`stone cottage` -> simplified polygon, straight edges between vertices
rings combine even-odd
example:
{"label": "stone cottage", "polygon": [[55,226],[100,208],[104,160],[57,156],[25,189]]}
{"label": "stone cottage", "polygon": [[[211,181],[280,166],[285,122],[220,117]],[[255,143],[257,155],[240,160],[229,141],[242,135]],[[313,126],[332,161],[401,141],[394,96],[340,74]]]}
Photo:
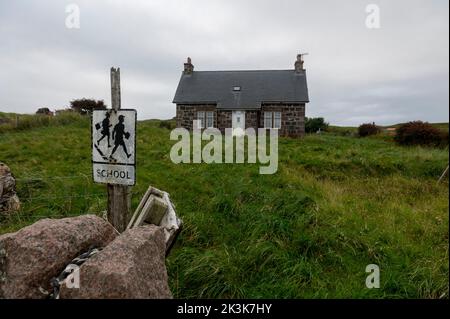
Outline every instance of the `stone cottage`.
{"label": "stone cottage", "polygon": [[299,54],[294,64],[294,68],[286,70],[249,70],[227,71],[195,71],[190,58],[186,61],[173,101],[176,105],[176,111],[177,127],[183,127],[192,130],[193,121],[197,120],[201,128],[215,127],[224,132],[225,128],[233,128],[233,132],[251,127],[256,128],[274,128],[279,129],[280,136],[300,137],[304,135],[305,129],[305,106],[309,101],[306,76],[302,55]]}

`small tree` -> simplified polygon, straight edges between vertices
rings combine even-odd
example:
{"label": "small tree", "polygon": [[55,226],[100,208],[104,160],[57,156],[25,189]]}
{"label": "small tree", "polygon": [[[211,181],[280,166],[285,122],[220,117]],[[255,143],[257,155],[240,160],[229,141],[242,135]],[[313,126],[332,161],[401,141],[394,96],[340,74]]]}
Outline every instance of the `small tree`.
{"label": "small tree", "polygon": [[329,124],[326,122],[325,121],[323,117],[318,117],[316,118],[305,118],[305,131],[308,133],[314,133],[320,130],[322,131],[326,131],[328,127]]}
{"label": "small tree", "polygon": [[375,135],[379,133],[380,133],[381,129],[374,123],[367,123],[360,125],[358,128],[358,136],[363,137],[369,136],[371,135]]}
{"label": "small tree", "polygon": [[92,113],[93,110],[102,110],[106,109],[106,106],[103,100],[86,99],[84,98],[82,99],[72,100],[70,103],[70,107],[75,111],[81,114],[88,114]]}
{"label": "small tree", "polygon": [[401,145],[413,145],[436,146],[443,146],[448,145],[448,132],[443,132],[437,128],[426,122],[418,121],[413,121],[401,125],[397,128],[395,137],[394,138],[397,143]]}

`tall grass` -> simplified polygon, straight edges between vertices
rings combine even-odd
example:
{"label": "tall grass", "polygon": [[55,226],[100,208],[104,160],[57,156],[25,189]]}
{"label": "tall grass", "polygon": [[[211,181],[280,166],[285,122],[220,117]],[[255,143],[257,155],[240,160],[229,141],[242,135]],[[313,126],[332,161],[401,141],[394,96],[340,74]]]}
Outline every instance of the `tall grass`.
{"label": "tall grass", "polygon": [[0,133],[3,133],[13,131],[23,131],[28,130],[34,128],[52,126],[57,126],[70,124],[70,123],[83,121],[86,116],[83,116],[78,113],[74,112],[63,112],[55,116],[50,116],[41,114],[31,115],[26,114],[0,113],[2,121],[0,121]]}

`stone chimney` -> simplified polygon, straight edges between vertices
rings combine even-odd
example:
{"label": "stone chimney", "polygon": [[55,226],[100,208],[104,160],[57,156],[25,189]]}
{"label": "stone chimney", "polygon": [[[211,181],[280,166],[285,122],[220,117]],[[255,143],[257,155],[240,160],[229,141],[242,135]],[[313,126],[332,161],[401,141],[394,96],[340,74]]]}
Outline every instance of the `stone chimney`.
{"label": "stone chimney", "polygon": [[186,64],[185,62],[184,65],[184,74],[192,74],[194,70],[194,66],[191,61],[191,58],[189,57],[188,56]]}
{"label": "stone chimney", "polygon": [[295,71],[296,73],[300,73],[304,71],[303,64],[304,63],[303,58],[303,54],[298,54],[297,57],[297,61],[296,59],[294,66],[295,64]]}

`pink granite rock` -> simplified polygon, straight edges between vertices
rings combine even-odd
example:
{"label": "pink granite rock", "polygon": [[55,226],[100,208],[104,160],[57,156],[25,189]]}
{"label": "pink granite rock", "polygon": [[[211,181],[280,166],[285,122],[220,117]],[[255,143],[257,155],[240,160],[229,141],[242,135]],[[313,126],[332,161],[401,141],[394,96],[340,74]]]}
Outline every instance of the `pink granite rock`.
{"label": "pink granite rock", "polygon": [[153,225],[145,225],[127,230],[101,251],[82,264],[79,270],[79,288],[67,288],[65,284],[61,285],[60,298],[91,299],[112,299],[116,298],[131,299],[141,299],[150,298],[155,299],[172,297],[168,284],[168,278],[165,263],[165,237],[163,228]]}
{"label": "pink granite rock", "polygon": [[85,215],[77,217],[58,219],[43,219],[14,233],[7,234],[0,236],[0,298],[46,298],[45,291],[51,292],[50,280],[58,275],[72,259],[89,249],[90,246],[104,247],[118,235],[117,231],[106,221],[94,215]]}

